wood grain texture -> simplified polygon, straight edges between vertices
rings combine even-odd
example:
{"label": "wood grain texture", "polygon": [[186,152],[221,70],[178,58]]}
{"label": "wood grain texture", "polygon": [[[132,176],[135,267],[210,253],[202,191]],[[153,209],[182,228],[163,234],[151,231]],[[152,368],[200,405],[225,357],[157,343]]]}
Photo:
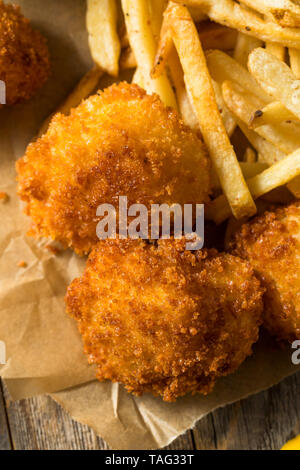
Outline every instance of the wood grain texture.
{"label": "wood grain texture", "polygon": [[0,450],[11,450],[11,445],[9,428],[7,420],[5,405],[3,396],[2,391],[1,382],[0,384]]}
{"label": "wood grain texture", "polygon": [[280,449],[286,441],[300,433],[300,372],[282,382],[276,386],[266,391],[242,401],[218,410],[201,420],[193,431],[197,449],[217,449],[272,450]]}
{"label": "wood grain texture", "polygon": [[[179,450],[208,449],[243,449],[247,450],[270,449],[279,449],[289,439],[300,433],[300,372],[269,390],[237,403],[218,410],[209,415],[199,422],[193,431],[187,431],[184,435],[179,437],[165,449]],[[106,443],[87,427],[73,421],[65,411],[50,398],[46,396],[42,396],[16,402],[11,402],[5,393],[8,421],[14,449],[37,450],[95,450],[108,449]],[[0,449],[10,448],[9,432],[7,426],[4,437],[0,442]],[[5,427],[5,410],[0,405],[0,425]]]}

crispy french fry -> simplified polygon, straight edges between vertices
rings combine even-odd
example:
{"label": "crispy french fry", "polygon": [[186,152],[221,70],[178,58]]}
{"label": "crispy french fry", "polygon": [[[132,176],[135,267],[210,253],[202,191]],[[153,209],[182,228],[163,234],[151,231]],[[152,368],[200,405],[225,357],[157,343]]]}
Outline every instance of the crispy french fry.
{"label": "crispy french fry", "polygon": [[45,120],[40,129],[38,133],[38,137],[44,134],[47,130],[54,114],[58,112],[68,115],[71,109],[76,107],[80,104],[82,100],[87,98],[95,89],[98,83],[104,72],[98,66],[94,66],[91,70],[87,72],[69,95],[64,102],[60,105],[58,109]]}
{"label": "crispy french fry", "polygon": [[[241,87],[235,83],[229,81],[225,81],[222,86],[222,91],[224,100],[230,111],[246,124],[248,124],[256,109],[260,108],[262,103],[257,97],[247,92]],[[292,153],[300,147],[300,126],[293,123],[281,123],[274,126],[268,124],[256,128],[256,132],[274,145],[280,150],[286,154]]]}
{"label": "crispy french fry", "polygon": [[268,53],[265,49],[257,48],[250,54],[248,63],[250,71],[265,91],[267,93],[279,101],[299,119],[300,119],[300,80],[296,79],[291,70],[286,64],[274,56]]}
{"label": "crispy french fry", "polygon": [[266,140],[250,129],[249,129],[247,125],[243,123],[240,119],[236,118],[238,125],[243,133],[247,138],[253,147],[254,147],[258,154],[258,161],[272,165],[285,157],[285,154],[282,152],[271,143]]}
{"label": "crispy french fry", "polygon": [[276,101],[271,103],[260,109],[256,109],[249,123],[251,128],[255,129],[260,126],[267,124],[271,124],[276,125],[282,122],[287,121],[291,121],[296,120],[295,115],[285,108],[280,102]]}
{"label": "crispy french fry", "polygon": [[[266,164],[270,166],[286,157],[286,154],[284,153],[267,140],[261,137],[255,132],[251,130],[241,121],[237,118],[237,123],[242,131],[249,141],[258,152],[258,163]],[[300,198],[300,178],[298,177],[294,180],[287,184],[288,189],[293,193],[295,197]]]}
{"label": "crispy french fry", "polygon": [[[251,178],[256,175],[261,173],[263,171],[269,167],[270,166],[266,163],[258,162],[257,161],[253,162],[247,162],[243,161],[242,163],[240,160],[239,164],[241,168],[244,178],[247,179]],[[215,192],[216,190],[221,190],[221,187],[219,179],[215,171],[212,171],[212,186]],[[252,152],[254,151],[251,148]]]}
{"label": "crispy french fry", "polygon": [[197,118],[192,106],[191,101],[189,97],[185,86],[183,72],[179,58],[174,47],[169,56],[168,63],[169,68],[171,73],[172,80],[175,87],[177,100],[180,112],[182,117],[185,124],[194,129],[199,129],[199,126]]}
{"label": "crispy french fry", "polygon": [[290,0],[241,0],[241,2],[252,9],[264,14],[268,15],[270,14],[275,21],[279,24],[284,27],[292,27],[292,28],[300,26],[300,7]]}
{"label": "crispy french fry", "polygon": [[86,18],[89,41],[92,57],[97,65],[111,75],[116,76],[118,75],[119,67],[119,60],[121,48],[119,37],[117,31],[117,9],[115,0],[87,0],[87,14]]}
{"label": "crispy french fry", "polygon": [[217,105],[222,118],[227,133],[229,137],[231,137],[236,127],[236,123],[235,119],[233,115],[229,110],[224,101],[222,93],[221,86],[216,81],[212,80],[212,84],[214,89],[216,100]]}
{"label": "crispy french fry", "polygon": [[204,54],[196,28],[186,7],[170,2],[165,14],[167,23],[171,29],[171,34],[183,68],[186,86],[192,98],[192,104],[197,116],[202,134],[219,177],[224,192],[229,202],[233,212],[237,218],[247,215],[252,215],[257,211],[246,184],[232,146],[227,135],[221,116],[218,109],[211,79],[208,71]]}
{"label": "crispy french fry", "polygon": [[[210,21],[204,21],[198,25],[198,32],[203,49],[209,50],[217,48],[221,50],[228,50],[233,48],[236,40],[236,31]],[[156,77],[160,76],[164,67],[173,48],[173,42],[170,33],[170,29],[167,18],[165,18],[161,30],[159,44],[154,66],[152,70],[152,77]]]}
{"label": "crispy french fry", "polygon": [[248,10],[241,5],[232,0],[174,0],[177,2],[188,6],[201,7],[203,12],[212,20],[216,22],[235,29],[239,31],[267,42],[275,42],[283,44],[287,47],[292,47],[300,50],[300,30],[295,28],[283,27],[276,23],[268,22],[263,19],[256,13]]}
{"label": "crispy french fry", "polygon": [[[247,180],[248,186],[254,199],[256,199],[278,187],[284,185],[293,180],[300,175],[300,148],[294,152],[261,173]],[[231,216],[231,212],[230,207],[224,195],[221,195],[213,201],[206,211],[206,216],[214,221],[218,224],[222,222]]]}
{"label": "crispy french fry", "polygon": [[158,78],[151,78],[151,70],[154,62],[156,49],[156,42],[151,27],[151,19],[147,0],[122,0],[122,6],[124,13],[130,44],[136,59],[138,68],[143,77],[144,87],[148,93],[157,93],[165,104],[177,109],[176,99],[170,83],[165,72]]}
{"label": "crispy french fry", "polygon": [[294,75],[297,79],[300,79],[300,51],[296,49],[291,48],[289,49],[289,53],[290,63],[291,69]]}
{"label": "crispy french fry", "polygon": [[141,88],[145,88],[144,78],[139,68],[136,68],[136,70],[134,74],[132,79],[132,83],[134,83],[140,86]]}
{"label": "crispy french fry", "polygon": [[152,0],[150,1],[149,2],[149,7],[150,23],[156,44],[157,44],[159,40],[161,27],[163,19],[163,13],[167,6],[168,1],[166,0]]}
{"label": "crispy french fry", "polygon": [[258,47],[262,47],[262,41],[256,38],[246,35],[243,33],[239,32],[237,38],[236,44],[234,50],[234,54],[233,56],[236,61],[244,67],[247,68],[248,57],[250,53],[253,50]]}
{"label": "crispy french fry", "polygon": [[206,52],[207,65],[212,78],[221,85],[226,80],[230,80],[239,83],[244,89],[257,96],[267,104],[272,101],[270,97],[257,83],[251,74],[235,60],[225,53],[218,50],[214,50]]}

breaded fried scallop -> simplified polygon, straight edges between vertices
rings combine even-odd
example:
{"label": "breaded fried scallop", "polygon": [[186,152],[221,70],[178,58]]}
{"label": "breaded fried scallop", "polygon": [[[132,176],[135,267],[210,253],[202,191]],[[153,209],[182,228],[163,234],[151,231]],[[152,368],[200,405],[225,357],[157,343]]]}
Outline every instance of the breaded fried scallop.
{"label": "breaded fried scallop", "polygon": [[85,352],[90,362],[98,365],[97,377],[101,381],[107,379],[123,383],[128,391],[138,395],[147,392],[162,396],[165,401],[172,401],[189,392],[207,394],[212,390],[217,378],[234,372],[251,352],[252,344],[257,341],[262,312],[262,290],[248,263],[228,254],[218,254],[215,250],[194,252],[186,251],[184,240],[172,240],[159,241],[158,246],[138,240],[111,240],[99,242],[91,253],[83,276],[74,280],[68,289],[66,300],[67,312],[76,319],[83,338]]}
{"label": "breaded fried scallop", "polygon": [[263,215],[244,225],[235,236],[231,246],[233,253],[238,255],[250,262],[266,290],[264,297],[265,306],[264,313],[264,325],[270,333],[279,339],[292,341],[300,338],[300,201],[284,208],[280,208],[273,212],[267,212]]}
{"label": "breaded fried scallop", "polygon": [[11,105],[27,99],[31,98],[34,94],[44,83],[48,77],[50,68],[49,61],[49,54],[45,39],[38,31],[33,30],[28,20],[21,13],[19,7],[11,4],[5,4],[0,0],[0,80],[4,81],[6,88],[6,104]]}
{"label": "breaded fried scallop", "polygon": [[157,95],[150,96],[136,85],[122,83],[110,87],[86,100],[67,117],[59,114],[54,117],[47,133],[35,143],[30,144],[25,155],[17,164],[19,187],[19,196],[28,203],[26,211],[33,221],[33,233],[38,236],[49,236],[73,248],[79,253],[88,253],[97,241],[96,226],[100,218],[96,217],[97,207],[101,204],[112,204],[118,210],[118,196],[128,196],[128,206],[137,203],[144,204],[149,208],[151,203],[207,203],[210,189],[210,171],[208,157],[202,141],[196,133],[184,125],[174,110],[165,107]]}

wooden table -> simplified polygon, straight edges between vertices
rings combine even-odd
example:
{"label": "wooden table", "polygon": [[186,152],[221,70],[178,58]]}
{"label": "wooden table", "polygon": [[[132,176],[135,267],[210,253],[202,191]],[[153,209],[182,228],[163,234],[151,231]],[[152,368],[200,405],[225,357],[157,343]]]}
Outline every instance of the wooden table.
{"label": "wooden table", "polygon": [[[195,429],[178,438],[167,448],[176,450],[185,449],[245,449],[249,450],[268,449],[279,449],[289,439],[300,433],[300,372],[269,390],[232,405],[228,406],[209,415],[198,423]],[[63,409],[47,396],[41,396],[12,403],[3,385],[0,391],[0,449],[51,450],[89,450],[108,449],[106,443],[95,435],[87,426],[83,426],[73,421]]]}

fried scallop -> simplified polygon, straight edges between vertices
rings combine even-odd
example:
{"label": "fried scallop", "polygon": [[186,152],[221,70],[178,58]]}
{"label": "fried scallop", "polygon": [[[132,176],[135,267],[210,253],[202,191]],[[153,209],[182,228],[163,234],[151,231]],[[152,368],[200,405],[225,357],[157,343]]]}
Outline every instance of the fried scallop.
{"label": "fried scallop", "polygon": [[266,290],[264,296],[265,307],[264,312],[264,325],[269,331],[274,336],[279,340],[287,340],[291,342],[300,338],[300,201],[279,209],[274,212],[270,211],[246,224],[236,233],[231,244],[231,249],[233,253],[249,261]]}
{"label": "fried scallop", "polygon": [[11,105],[31,98],[36,92],[44,84],[48,77],[50,68],[49,54],[45,39],[40,33],[32,28],[29,21],[21,13],[19,7],[11,4],[5,4],[0,0],[0,79],[6,84],[6,104]]}
{"label": "fried scallop", "polygon": [[66,299],[67,311],[76,321],[83,338],[84,348],[90,363],[97,364],[97,378],[101,381],[107,379],[124,384],[127,390],[137,395],[147,392],[162,396],[165,401],[173,401],[189,392],[207,394],[212,390],[217,378],[234,372],[251,352],[252,345],[257,341],[262,314],[262,289],[249,264],[237,257],[227,254],[218,254],[215,250],[192,252],[186,250],[184,240],[162,240],[156,245],[139,240],[114,240],[100,241],[91,252],[84,274],[72,282],[68,289]]}
{"label": "fried scallop", "polygon": [[204,203],[209,200],[210,184],[210,166],[206,150],[202,141],[197,133],[186,127],[173,109],[165,107],[156,95],[149,95],[136,85],[122,83],[110,87],[86,100],[67,116],[56,114],[47,133],[36,142],[29,145],[25,155],[17,164],[20,197],[27,203],[26,213],[33,219],[32,233],[37,236],[48,236],[74,249],[79,254],[88,253],[97,241],[96,226],[100,218],[96,216],[97,207],[101,204],[111,204],[118,210],[118,196],[128,197],[128,207],[134,203],[144,204],[149,210],[151,203],[166,204]]}

